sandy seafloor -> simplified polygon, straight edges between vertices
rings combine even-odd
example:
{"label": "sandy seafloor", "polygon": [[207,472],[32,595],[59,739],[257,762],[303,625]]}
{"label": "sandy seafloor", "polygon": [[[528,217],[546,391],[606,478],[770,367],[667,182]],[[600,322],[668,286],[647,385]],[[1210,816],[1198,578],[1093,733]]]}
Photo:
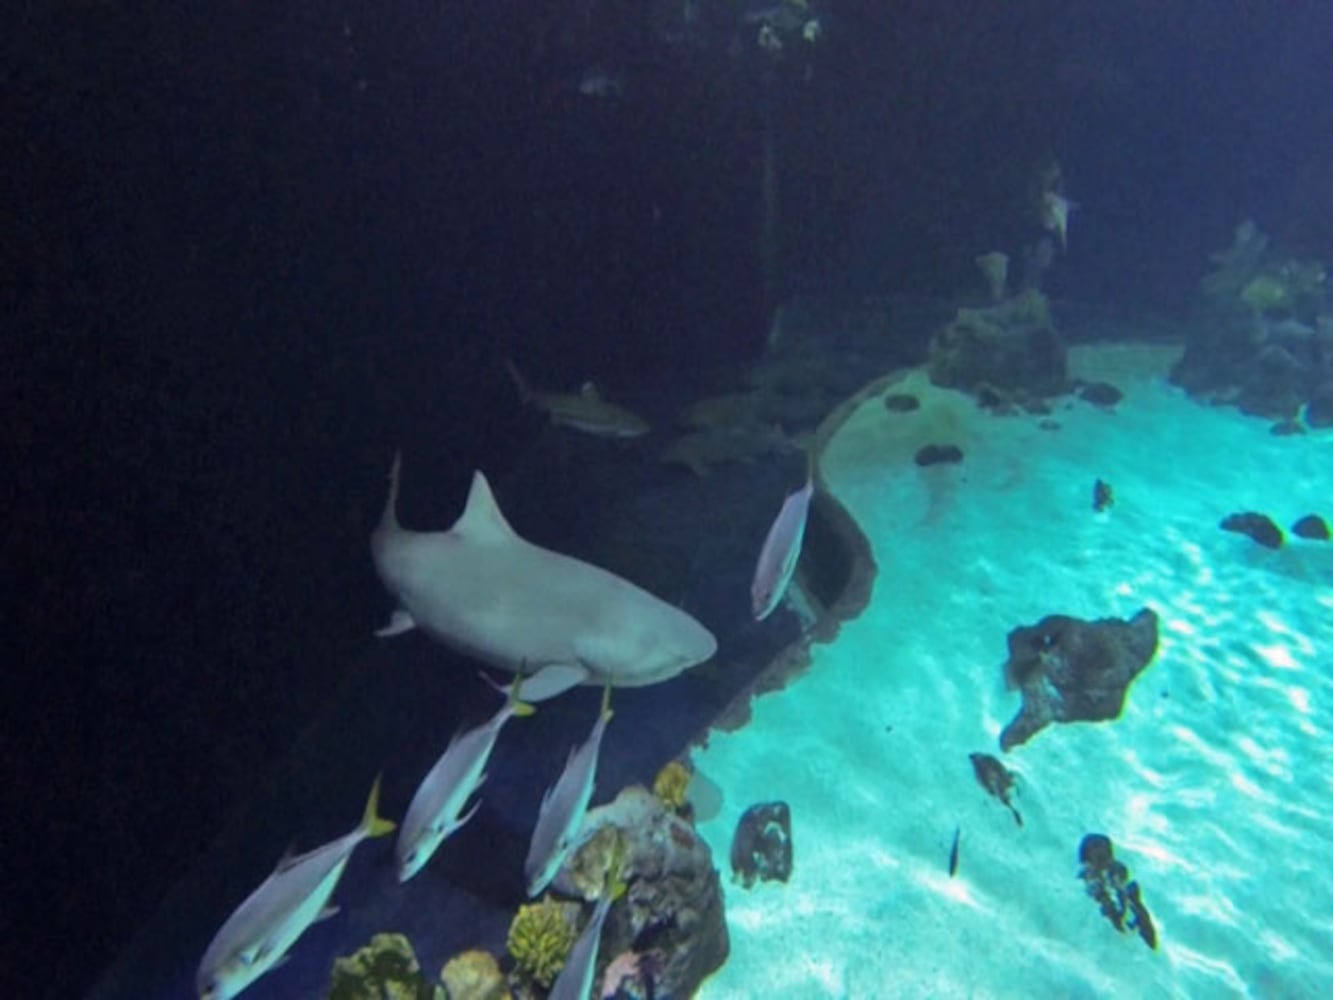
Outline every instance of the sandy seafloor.
{"label": "sandy seafloor", "polygon": [[[1193,402],[1164,379],[1176,352],[1164,347],[1095,346],[1073,352],[1074,374],[1114,382],[1126,396],[1112,412],[1076,400],[1058,403],[1052,432],[1031,416],[995,418],[914,372],[892,390],[920,393],[927,405],[915,414],[889,415],[878,396],[862,403],[822,455],[825,480],[871,538],[879,571],[870,605],[828,645],[815,645],[810,671],[786,689],[757,699],[751,724],[734,733],[715,733],[693,759],[724,792],[723,811],[700,827],[725,872],[731,835],[745,806],[778,798],[791,804],[795,863],[791,882],[725,886],[732,955],[700,997],[1313,997],[1333,995],[1333,547],[1292,537],[1276,552],[1216,527],[1233,510],[1263,510],[1285,528],[1310,511],[1333,521],[1333,434],[1276,438],[1265,421]],[[1147,604],[1161,615],[1158,655],[1134,683],[1118,721],[1051,726],[1005,756],[997,734],[1020,705],[1000,679],[1007,632],[1051,613],[1125,618]],[[1091,831],[1105,832],[1140,885],[1160,935],[1158,951],[1108,924],[1076,875],[1078,842]],[[974,750],[999,755],[1018,776],[1022,827],[976,784],[967,755]],[[963,464],[920,471],[910,460],[916,445],[931,440],[961,444]],[[1103,515],[1090,509],[1097,476],[1113,485],[1117,504]],[[955,825],[962,829],[959,872],[950,879],[946,865]]]}

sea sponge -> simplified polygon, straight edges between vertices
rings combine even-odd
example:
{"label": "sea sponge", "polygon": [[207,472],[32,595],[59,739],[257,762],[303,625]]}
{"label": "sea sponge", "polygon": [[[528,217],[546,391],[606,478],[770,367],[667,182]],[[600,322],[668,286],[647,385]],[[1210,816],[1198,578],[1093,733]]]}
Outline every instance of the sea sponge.
{"label": "sea sponge", "polygon": [[507,939],[507,948],[521,973],[547,989],[562,968],[575,942],[575,920],[580,910],[579,905],[558,902],[547,896],[538,902],[521,906],[510,926]]}
{"label": "sea sponge", "polygon": [[330,1000],[444,1000],[444,991],[440,986],[430,983],[421,972],[419,963],[407,938],[400,934],[381,933],[374,936],[369,944],[351,956],[335,959],[329,993]]}
{"label": "sea sponge", "polygon": [[692,778],[692,771],[682,761],[674,760],[665,765],[658,773],[653,782],[653,792],[669,810],[678,811],[686,804],[689,785]]}
{"label": "sea sponge", "polygon": [[495,957],[485,950],[469,950],[450,959],[441,972],[441,978],[446,988],[449,1000],[511,1000],[511,994],[506,980]]}

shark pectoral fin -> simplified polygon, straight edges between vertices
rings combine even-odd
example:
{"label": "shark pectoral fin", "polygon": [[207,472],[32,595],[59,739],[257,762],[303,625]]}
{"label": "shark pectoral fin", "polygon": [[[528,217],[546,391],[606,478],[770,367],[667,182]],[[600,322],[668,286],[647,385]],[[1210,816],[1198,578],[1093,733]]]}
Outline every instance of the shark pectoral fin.
{"label": "shark pectoral fin", "polygon": [[579,664],[553,663],[542,668],[530,676],[525,678],[522,683],[522,694],[525,701],[531,703],[549,700],[587,681],[590,675],[586,667]]}
{"label": "shark pectoral fin", "polygon": [[415,628],[416,624],[411,615],[405,609],[399,608],[394,611],[388,624],[374,632],[375,636],[383,638],[394,636],[407,632]]}

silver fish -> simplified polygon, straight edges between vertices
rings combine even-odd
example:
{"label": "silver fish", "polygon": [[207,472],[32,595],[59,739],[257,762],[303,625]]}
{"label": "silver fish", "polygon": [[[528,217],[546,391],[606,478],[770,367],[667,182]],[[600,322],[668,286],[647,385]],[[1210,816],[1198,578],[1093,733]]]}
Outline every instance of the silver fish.
{"label": "silver fish", "polygon": [[355,848],[364,840],[389,834],[396,826],[378,815],[379,777],[372,787],[360,824],[349,833],[308,853],[282,859],[273,873],[239,906],[217,933],[205,953],[197,971],[196,986],[200,1000],[230,1000],[265,973],[282,962],[291,946],[312,924],[336,912],[327,905]]}
{"label": "silver fish", "polygon": [[788,495],[770,529],[760,553],[751,587],[752,612],[756,621],[761,621],[771,614],[782,598],[793,574],[799,557],[814,486],[812,478],[807,478],[806,484],[800,489]]}
{"label": "silver fish", "polygon": [[617,875],[614,885],[598,900],[593,915],[572,948],[548,995],[548,1000],[585,1000],[589,997],[593,984],[603,926],[613,903],[623,895],[625,890],[624,884]]}
{"label": "silver fish", "polygon": [[599,716],[587,741],[571,751],[564,769],[556,783],[548,789],[543,798],[525,864],[525,875],[529,896],[534,897],[548,886],[558,872],[574,845],[594,790],[597,762],[605,729],[613,714],[609,707],[610,685],[605,688]]}
{"label": "silver fish", "polygon": [[522,677],[508,688],[506,702],[489,721],[464,732],[456,733],[445,751],[423,780],[415,793],[401,826],[395,849],[399,883],[406,882],[422,868],[446,839],[465,825],[480,807],[480,800],[464,815],[463,810],[469,799],[485,780],[485,769],[503,726],[511,717],[531,715],[535,709],[518,698]]}

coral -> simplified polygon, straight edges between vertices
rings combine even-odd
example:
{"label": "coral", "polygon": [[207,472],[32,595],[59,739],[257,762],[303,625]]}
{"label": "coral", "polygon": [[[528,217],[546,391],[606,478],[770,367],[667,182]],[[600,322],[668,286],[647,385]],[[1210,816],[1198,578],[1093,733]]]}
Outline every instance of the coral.
{"label": "coral", "polygon": [[667,808],[673,811],[679,811],[685,806],[687,793],[692,776],[692,772],[682,761],[674,760],[665,765],[657,774],[653,783],[653,792]]}
{"label": "coral", "polygon": [[578,847],[566,864],[565,871],[567,884],[564,888],[570,888],[585,900],[594,901],[602,896],[606,890],[608,876],[614,860],[624,849],[625,834],[621,828],[609,823],[601,826]]}
{"label": "coral", "polygon": [[578,904],[566,904],[553,900],[548,896],[538,902],[521,906],[510,926],[507,941],[507,948],[522,974],[548,989],[565,962],[575,942],[575,919],[580,910]]}
{"label": "coral", "polygon": [[462,953],[449,960],[441,972],[441,979],[445,986],[449,1000],[511,1000],[511,994],[506,980],[494,956],[483,950],[471,950]]}
{"label": "coral", "polygon": [[444,1000],[444,991],[440,986],[430,983],[422,973],[410,943],[404,935],[383,933],[375,935],[369,944],[351,956],[335,959],[329,993],[330,1000]]}

